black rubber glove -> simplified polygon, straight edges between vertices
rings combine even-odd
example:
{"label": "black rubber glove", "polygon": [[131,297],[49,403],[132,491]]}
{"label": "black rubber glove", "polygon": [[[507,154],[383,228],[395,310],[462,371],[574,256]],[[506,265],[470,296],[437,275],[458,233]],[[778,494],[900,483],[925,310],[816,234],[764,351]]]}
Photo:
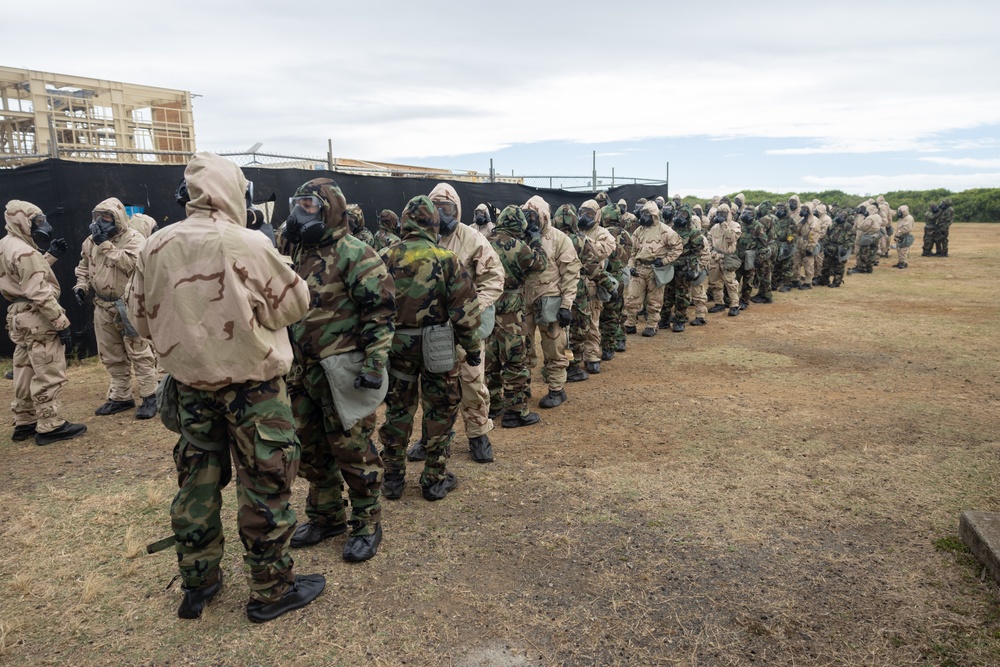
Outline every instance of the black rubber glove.
{"label": "black rubber glove", "polygon": [[64,254],[68,247],[67,241],[63,238],[52,239],[47,252],[57,259]]}
{"label": "black rubber glove", "polygon": [[572,320],[572,314],[569,308],[559,308],[557,315],[557,321],[560,326],[564,328],[568,327]]}
{"label": "black rubber glove", "polygon": [[92,240],[95,245],[99,245],[108,240],[109,237],[103,232],[99,232],[91,236]]}
{"label": "black rubber glove", "polygon": [[467,353],[466,364],[472,367],[477,367],[482,363],[481,352],[477,350],[478,351]]}
{"label": "black rubber glove", "polygon": [[371,373],[362,373],[355,378],[354,385],[354,389],[380,389],[383,382],[381,374]]}
{"label": "black rubber glove", "polygon": [[652,264],[653,266],[658,268],[662,268],[664,265],[663,259],[658,257],[658,258],[654,259],[653,263]]}
{"label": "black rubber glove", "polygon": [[805,252],[805,256],[808,257],[812,257],[813,255],[813,254],[812,250],[808,250]]}
{"label": "black rubber glove", "polygon": [[73,292],[75,299],[79,305],[83,306],[86,295],[84,290],[79,288],[74,288]]}
{"label": "black rubber glove", "polygon": [[687,269],[686,276],[689,281],[693,281],[697,279],[700,275],[700,271],[693,269]]}
{"label": "black rubber glove", "polygon": [[637,269],[633,267],[629,269],[629,272],[632,277],[638,277],[639,273]]}
{"label": "black rubber glove", "polygon": [[72,335],[71,331],[69,327],[64,329],[57,332],[58,337],[60,341],[64,346],[68,348],[72,342]]}
{"label": "black rubber glove", "polygon": [[528,240],[532,240],[540,238],[541,233],[540,226],[537,222],[533,222],[529,221],[526,228],[525,232]]}

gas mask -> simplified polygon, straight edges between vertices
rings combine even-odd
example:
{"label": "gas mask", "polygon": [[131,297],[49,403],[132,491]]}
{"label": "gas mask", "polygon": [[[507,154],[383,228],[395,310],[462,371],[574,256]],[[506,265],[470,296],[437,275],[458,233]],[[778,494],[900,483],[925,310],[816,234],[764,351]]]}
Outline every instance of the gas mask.
{"label": "gas mask", "polygon": [[641,211],[639,218],[639,223],[644,227],[649,227],[653,225],[653,219],[651,214],[647,211]]}
{"label": "gas mask", "polygon": [[799,203],[794,200],[790,200],[787,205],[789,210],[794,211],[798,209],[798,204]]}
{"label": "gas mask", "polygon": [[623,215],[626,213],[626,206],[623,204],[619,204],[617,207],[620,214]]}
{"label": "gas mask", "polygon": [[674,208],[672,203],[665,203],[661,209],[664,219],[672,219],[674,212]]}
{"label": "gas mask", "polygon": [[439,229],[441,236],[446,236],[452,234],[457,227],[458,221],[455,215],[457,211],[454,203],[448,201],[434,202],[438,210],[440,219],[440,224]]}
{"label": "gas mask", "polygon": [[361,225],[358,217],[352,214],[348,214],[348,223],[350,232],[353,234],[357,233]]}
{"label": "gas mask", "polygon": [[810,217],[810,213],[808,209],[803,208],[800,212],[800,216],[801,220],[805,221],[806,220]]}
{"label": "gas mask", "polygon": [[30,235],[33,241],[38,248],[43,251],[47,250],[52,239],[53,229],[44,214],[37,214],[30,219]]}
{"label": "gas mask", "polygon": [[782,207],[778,207],[775,212],[775,216],[779,219],[783,219],[787,217],[788,213],[787,209]]}
{"label": "gas mask", "polygon": [[713,218],[713,223],[724,223],[726,220],[726,215],[721,213],[717,213]]}
{"label": "gas mask", "polygon": [[93,221],[89,228],[91,236],[103,236],[109,239],[117,235],[118,231],[113,216],[106,212],[99,212],[95,211],[93,214]]}
{"label": "gas mask", "polygon": [[685,211],[679,211],[672,219],[672,223],[674,227],[687,227],[690,222],[690,219]]}
{"label": "gas mask", "polygon": [[325,225],[322,215],[325,202],[320,198],[313,195],[293,197],[288,200],[291,213],[285,224],[285,236],[292,244],[315,245],[319,243],[325,231]]}
{"label": "gas mask", "polygon": [[755,218],[755,214],[753,210],[748,208],[743,211],[740,216],[740,221],[744,223],[748,223],[753,222]]}
{"label": "gas mask", "polygon": [[578,218],[578,228],[585,231],[590,229],[596,225],[596,218],[590,209],[581,209]]}
{"label": "gas mask", "polygon": [[474,223],[479,226],[486,225],[489,221],[489,220],[485,213],[480,211],[475,214],[474,219]]}

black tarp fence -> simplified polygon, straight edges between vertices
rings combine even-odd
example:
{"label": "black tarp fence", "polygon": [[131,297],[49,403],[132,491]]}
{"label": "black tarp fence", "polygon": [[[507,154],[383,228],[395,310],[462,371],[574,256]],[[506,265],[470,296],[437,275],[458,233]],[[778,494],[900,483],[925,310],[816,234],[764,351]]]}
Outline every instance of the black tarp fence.
{"label": "black tarp fence", "polygon": [[[184,219],[184,211],[173,198],[177,185],[183,175],[184,165],[151,165],[87,163],[51,159],[9,170],[0,170],[0,205],[16,198],[34,203],[46,213],[57,237],[65,237],[70,249],[53,267],[62,289],[61,301],[72,323],[75,355],[89,356],[97,353],[93,330],[93,307],[88,303],[79,307],[72,295],[80,248],[89,231],[93,207],[107,197],[117,197],[126,205],[140,206],[159,223]],[[447,182],[454,186],[461,200],[463,221],[470,221],[475,207],[483,202],[500,209],[509,204],[522,204],[535,195],[540,195],[554,208],[566,202],[578,206],[597,193],[538,188],[512,183],[475,183],[445,179],[403,178],[347,174],[318,170],[260,168],[243,167],[244,174],[254,183],[255,201],[262,202],[276,195],[272,221],[276,228],[288,215],[288,199],[300,185],[314,178],[329,177],[338,182],[349,203],[361,204],[368,228],[376,230],[378,212],[387,208],[400,213],[409,199],[420,194],[428,194],[437,182]],[[624,198],[631,207],[639,197],[651,199],[658,195],[667,196],[666,185],[628,185],[606,189],[612,202]],[[13,346],[7,336],[0,338],[0,356],[12,357]],[[3,301],[2,309],[5,316],[7,303]]]}

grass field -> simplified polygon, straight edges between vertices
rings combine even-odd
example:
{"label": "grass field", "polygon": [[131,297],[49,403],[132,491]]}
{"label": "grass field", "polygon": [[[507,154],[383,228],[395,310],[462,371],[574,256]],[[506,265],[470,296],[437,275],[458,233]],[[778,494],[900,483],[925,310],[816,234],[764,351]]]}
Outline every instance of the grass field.
{"label": "grass field", "polygon": [[[913,257],[903,272],[884,259],[873,275],[849,276],[843,287],[777,295],[775,305],[754,305],[736,318],[712,314],[707,327],[629,340],[629,348],[588,381],[567,386],[570,400],[535,427],[491,432],[497,463],[473,464],[459,435],[451,464],[462,485],[442,503],[424,502],[412,463],[404,499],[385,505],[385,540],[375,560],[350,566],[339,558],[344,537],[295,553],[297,572],[325,574],[328,588],[313,605],[261,627],[250,624],[242,612],[247,598],[232,486],[224,492],[227,545],[224,589],[198,622],[175,618],[180,596],[173,554],[145,555],[143,546],[169,533],[168,509],[176,484],[170,457],[175,438],[157,422],[137,422],[128,414],[94,417],[108,385],[104,368],[92,360],[72,367],[62,398],[66,417],[90,425],[86,437],[42,448],[0,437],[3,459],[0,492],[0,664],[33,665],[885,665],[1000,665],[1000,600],[997,586],[957,540],[958,514],[964,509],[1000,510],[1000,309],[997,305],[1000,225],[955,224],[948,259]],[[306,485],[297,481],[293,502],[302,510]],[[9,404],[12,383],[0,379],[0,399]],[[536,370],[535,400],[545,393]]]}

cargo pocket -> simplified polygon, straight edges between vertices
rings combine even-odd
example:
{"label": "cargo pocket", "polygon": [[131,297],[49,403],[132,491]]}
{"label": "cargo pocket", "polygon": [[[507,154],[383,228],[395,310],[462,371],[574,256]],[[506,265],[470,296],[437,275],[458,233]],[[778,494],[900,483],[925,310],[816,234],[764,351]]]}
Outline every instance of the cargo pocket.
{"label": "cargo pocket", "polygon": [[297,473],[299,458],[299,445],[292,428],[285,429],[258,422],[255,426],[254,447],[254,457],[257,470],[257,492],[269,494],[278,494],[288,490]]}

